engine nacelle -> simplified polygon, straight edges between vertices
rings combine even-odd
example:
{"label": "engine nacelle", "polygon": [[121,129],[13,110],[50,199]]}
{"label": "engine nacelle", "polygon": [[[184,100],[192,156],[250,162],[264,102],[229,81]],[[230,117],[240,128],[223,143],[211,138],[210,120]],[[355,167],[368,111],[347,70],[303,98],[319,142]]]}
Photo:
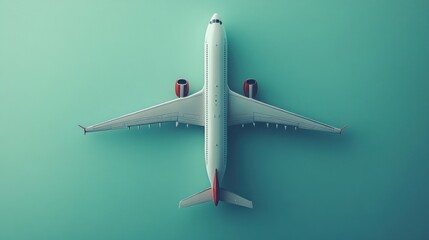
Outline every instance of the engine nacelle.
{"label": "engine nacelle", "polygon": [[183,79],[178,79],[175,84],[175,90],[176,96],[180,98],[188,96],[189,90],[189,84],[187,80]]}
{"label": "engine nacelle", "polygon": [[257,81],[254,79],[246,79],[243,84],[243,88],[244,94],[246,97],[253,98],[257,95],[258,88]]}

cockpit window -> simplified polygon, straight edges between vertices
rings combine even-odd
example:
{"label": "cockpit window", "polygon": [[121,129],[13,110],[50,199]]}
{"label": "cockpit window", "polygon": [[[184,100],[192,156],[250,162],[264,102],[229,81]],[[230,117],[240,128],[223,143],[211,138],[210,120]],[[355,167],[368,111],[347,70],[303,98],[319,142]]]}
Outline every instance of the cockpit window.
{"label": "cockpit window", "polygon": [[222,21],[221,21],[218,19],[214,19],[209,22],[210,24],[214,23],[218,23],[222,25]]}

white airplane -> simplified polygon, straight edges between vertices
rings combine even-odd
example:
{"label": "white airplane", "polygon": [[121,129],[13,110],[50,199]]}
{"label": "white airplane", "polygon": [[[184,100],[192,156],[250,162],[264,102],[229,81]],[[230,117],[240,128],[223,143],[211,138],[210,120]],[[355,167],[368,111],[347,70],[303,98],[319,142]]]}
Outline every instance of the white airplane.
{"label": "white airplane", "polygon": [[175,122],[177,127],[179,123],[201,126],[205,128],[205,160],[206,168],[211,187],[180,201],[179,206],[180,208],[211,201],[217,206],[219,201],[225,202],[253,209],[253,202],[221,187],[227,163],[227,140],[228,126],[252,124],[259,122],[267,123],[267,128],[270,123],[275,125],[277,129],[280,124],[285,129],[289,127],[329,132],[334,133],[341,133],[345,128],[337,128],[264,103],[254,99],[257,93],[258,86],[256,80],[248,79],[244,81],[244,96],[238,94],[229,89],[227,78],[227,38],[219,14],[215,13],[210,20],[206,32],[204,45],[205,81],[203,89],[187,97],[189,90],[189,83],[184,79],[177,80],[175,84],[175,91],[178,98],[161,104],[87,127],[79,126],[84,129],[84,133],[122,128],[139,127],[146,124],[160,124],[166,122]]}

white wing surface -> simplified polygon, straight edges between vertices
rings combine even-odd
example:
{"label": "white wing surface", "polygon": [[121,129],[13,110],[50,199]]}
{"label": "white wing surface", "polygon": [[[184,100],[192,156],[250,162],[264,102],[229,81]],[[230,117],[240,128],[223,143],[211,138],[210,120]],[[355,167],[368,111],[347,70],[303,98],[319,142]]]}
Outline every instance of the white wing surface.
{"label": "white wing surface", "polygon": [[171,122],[175,122],[200,126],[204,126],[204,91],[202,90],[187,97],[180,98],[138,111],[116,118],[103,122],[87,127],[82,127],[85,133],[90,132],[109,130],[154,123]]}
{"label": "white wing surface", "polygon": [[305,129],[329,132],[334,133],[340,133],[346,128],[337,128],[311,119],[267,104],[238,94],[229,89],[229,111],[228,126],[259,122],[277,124]]}

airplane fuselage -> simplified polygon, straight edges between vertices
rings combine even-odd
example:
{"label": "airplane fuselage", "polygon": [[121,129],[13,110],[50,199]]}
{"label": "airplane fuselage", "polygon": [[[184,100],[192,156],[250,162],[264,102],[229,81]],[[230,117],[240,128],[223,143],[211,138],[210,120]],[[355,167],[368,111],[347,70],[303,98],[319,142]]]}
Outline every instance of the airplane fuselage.
{"label": "airplane fuselage", "polygon": [[205,159],[206,167],[209,179],[212,186],[217,170],[217,181],[221,182],[225,172],[227,160],[227,135],[228,113],[228,91],[229,89],[227,81],[227,42],[226,35],[221,22],[213,21],[217,18],[214,16],[208,25],[205,37],[204,55],[205,69],[204,73],[205,81]]}

